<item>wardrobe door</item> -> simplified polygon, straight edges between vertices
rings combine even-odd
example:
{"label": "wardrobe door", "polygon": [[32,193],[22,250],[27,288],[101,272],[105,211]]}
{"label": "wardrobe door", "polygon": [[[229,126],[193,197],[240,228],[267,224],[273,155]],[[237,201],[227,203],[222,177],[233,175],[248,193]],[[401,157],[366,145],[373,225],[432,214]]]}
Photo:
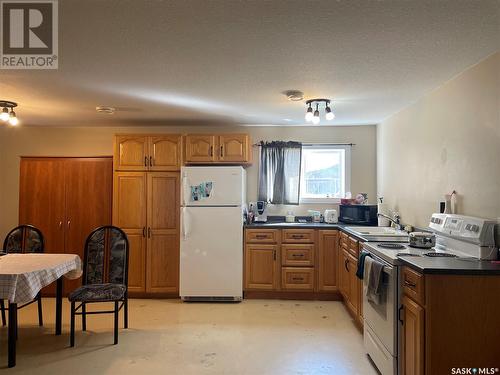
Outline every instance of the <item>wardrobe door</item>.
{"label": "wardrobe door", "polygon": [[179,173],[173,172],[149,172],[147,184],[148,190],[147,200],[148,224],[147,255],[146,292],[151,293],[178,293],[179,277],[179,230],[180,190]]}
{"label": "wardrobe door", "polygon": [[41,230],[44,236],[45,252],[50,253],[64,253],[64,227],[63,223],[65,218],[64,211],[64,161],[56,158],[21,158],[20,171],[19,204],[19,224],[32,224]]}
{"label": "wardrobe door", "polygon": [[[68,159],[64,162],[65,180],[65,219],[63,224],[65,228],[65,252],[79,255],[83,262],[84,256],[84,246],[87,237],[93,229],[105,225],[111,225],[112,207],[112,190],[113,166],[111,157],[103,157],[101,158],[74,158]],[[65,294],[81,285],[81,279],[64,281]]]}

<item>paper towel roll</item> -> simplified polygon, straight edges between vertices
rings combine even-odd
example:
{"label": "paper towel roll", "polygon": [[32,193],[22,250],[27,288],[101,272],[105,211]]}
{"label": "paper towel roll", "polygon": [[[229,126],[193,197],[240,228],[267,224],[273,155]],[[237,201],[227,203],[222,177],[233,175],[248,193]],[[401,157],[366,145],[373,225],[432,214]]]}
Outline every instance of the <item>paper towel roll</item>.
{"label": "paper towel roll", "polygon": [[[391,216],[390,215],[390,213],[388,205],[385,203],[378,203],[378,213],[380,213]],[[390,225],[390,221],[386,218],[382,217],[378,217],[378,226],[385,227],[391,226]]]}

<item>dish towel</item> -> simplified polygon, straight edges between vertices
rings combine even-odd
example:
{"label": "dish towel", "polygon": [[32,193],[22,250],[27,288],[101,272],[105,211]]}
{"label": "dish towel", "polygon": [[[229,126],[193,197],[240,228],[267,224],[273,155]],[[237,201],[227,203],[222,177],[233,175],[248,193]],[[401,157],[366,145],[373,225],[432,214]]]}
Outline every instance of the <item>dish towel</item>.
{"label": "dish towel", "polygon": [[364,277],[366,278],[366,294],[368,301],[372,302],[377,305],[381,304],[382,290],[382,282],[383,264],[369,257],[365,259]]}
{"label": "dish towel", "polygon": [[363,250],[359,257],[357,270],[356,275],[358,278],[362,280],[364,276],[365,260],[366,257],[371,257],[371,254]]}

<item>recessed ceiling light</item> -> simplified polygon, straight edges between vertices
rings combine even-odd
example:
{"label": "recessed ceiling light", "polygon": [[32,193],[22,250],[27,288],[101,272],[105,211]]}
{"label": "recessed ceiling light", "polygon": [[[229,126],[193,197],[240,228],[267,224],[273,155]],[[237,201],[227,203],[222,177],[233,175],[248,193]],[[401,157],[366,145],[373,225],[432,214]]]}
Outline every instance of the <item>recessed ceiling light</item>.
{"label": "recessed ceiling light", "polygon": [[104,106],[98,106],[97,105],[96,110],[98,113],[110,114],[114,114],[116,110],[114,107]]}
{"label": "recessed ceiling light", "polygon": [[304,94],[302,91],[298,90],[288,90],[283,92],[283,93],[287,98],[288,100],[293,101],[299,101],[303,100],[304,96]]}

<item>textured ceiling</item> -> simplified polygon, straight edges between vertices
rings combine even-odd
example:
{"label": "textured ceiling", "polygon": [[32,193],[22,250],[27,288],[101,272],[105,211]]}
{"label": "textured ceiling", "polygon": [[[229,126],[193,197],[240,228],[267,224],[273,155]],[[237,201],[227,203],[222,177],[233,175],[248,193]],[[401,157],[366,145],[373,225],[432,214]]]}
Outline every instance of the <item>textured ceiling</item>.
{"label": "textured ceiling", "polygon": [[[307,97],[325,97],[333,99],[336,116],[334,124],[374,124],[396,112],[480,60],[500,49],[499,1],[259,1],[217,0],[211,1],[59,0],[59,69],[55,71],[0,71],[0,98],[19,101],[18,115],[26,125],[76,126],[122,124],[189,124],[194,123],[303,124],[304,102],[288,102],[281,92],[287,89],[301,89]],[[99,105],[107,105],[119,108],[115,115],[96,114],[95,107]]]}

